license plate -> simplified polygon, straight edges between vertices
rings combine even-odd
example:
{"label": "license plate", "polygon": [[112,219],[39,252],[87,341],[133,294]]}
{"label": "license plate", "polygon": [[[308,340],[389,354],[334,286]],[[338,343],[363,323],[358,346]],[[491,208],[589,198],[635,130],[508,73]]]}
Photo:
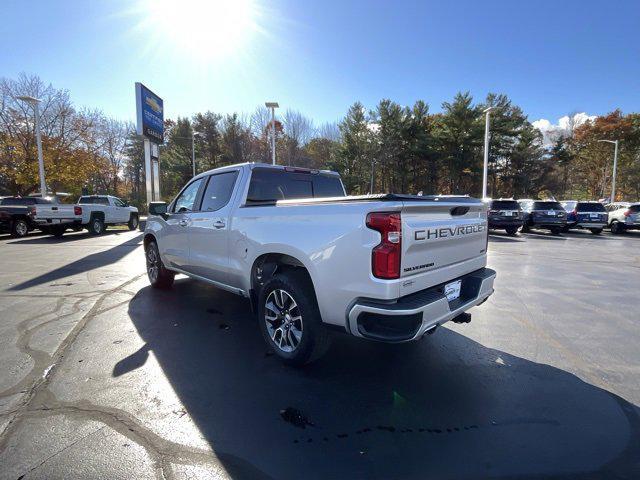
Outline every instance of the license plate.
{"label": "license plate", "polygon": [[51,223],[59,223],[62,221],[59,219],[51,219]]}
{"label": "license plate", "polygon": [[444,292],[449,302],[459,298],[461,289],[461,280],[459,280],[445,285]]}
{"label": "license plate", "polygon": [[551,216],[555,216],[555,212],[553,211],[547,211],[547,215]]}
{"label": "license plate", "polygon": [[595,213],[591,213],[590,216],[590,218],[593,218],[591,219],[595,218],[595,219],[599,218],[599,214]]}

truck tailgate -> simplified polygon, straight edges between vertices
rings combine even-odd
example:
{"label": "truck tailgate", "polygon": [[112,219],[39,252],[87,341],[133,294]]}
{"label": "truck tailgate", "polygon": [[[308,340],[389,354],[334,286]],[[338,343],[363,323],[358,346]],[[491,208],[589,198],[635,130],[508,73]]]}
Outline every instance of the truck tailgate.
{"label": "truck tailgate", "polygon": [[[439,283],[444,278],[448,280],[456,272],[455,265],[465,265],[467,274],[469,270],[467,266],[477,264],[480,269],[486,262],[487,234],[487,207],[480,201],[470,203],[443,200],[438,202],[405,202],[401,212],[402,222],[402,239],[401,278],[412,278],[412,291],[432,286]],[[438,275],[437,272],[448,270],[448,275]]]}
{"label": "truck tailgate", "polygon": [[81,218],[81,215],[75,215],[74,209],[74,205],[67,205],[56,204],[52,205],[35,205],[35,220],[51,220],[55,219],[62,220],[73,220]]}

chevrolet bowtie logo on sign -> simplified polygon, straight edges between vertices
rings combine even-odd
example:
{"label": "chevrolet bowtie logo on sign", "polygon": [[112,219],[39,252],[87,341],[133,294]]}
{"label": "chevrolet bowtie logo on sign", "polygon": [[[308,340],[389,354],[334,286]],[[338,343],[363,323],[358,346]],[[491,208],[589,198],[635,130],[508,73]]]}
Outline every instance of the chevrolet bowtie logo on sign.
{"label": "chevrolet bowtie logo on sign", "polygon": [[150,97],[146,97],[148,98],[145,98],[145,103],[156,113],[162,113],[162,107],[155,98]]}
{"label": "chevrolet bowtie logo on sign", "polygon": [[448,238],[469,235],[483,232],[486,230],[486,226],[482,224],[475,224],[471,225],[468,225],[452,227],[445,227],[422,230],[415,230],[414,237],[416,241],[421,241],[432,240],[442,238]]}

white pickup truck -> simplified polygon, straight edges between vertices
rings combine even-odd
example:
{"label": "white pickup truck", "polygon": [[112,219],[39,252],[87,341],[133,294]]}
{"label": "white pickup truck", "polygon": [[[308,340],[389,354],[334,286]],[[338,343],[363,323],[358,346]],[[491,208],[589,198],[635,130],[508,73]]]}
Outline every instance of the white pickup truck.
{"label": "white pickup truck", "polygon": [[86,228],[91,234],[102,234],[108,225],[127,224],[130,230],[134,230],[138,227],[139,217],[137,208],[128,205],[122,200],[116,197],[108,195],[89,195],[80,197],[76,205],[57,204],[53,205],[36,205],[35,210],[34,220],[41,230],[56,236],[61,236],[69,228],[76,230]]}
{"label": "white pickup truck", "polygon": [[492,294],[495,272],[486,268],[487,238],[487,207],[479,200],[464,196],[421,196],[386,194],[355,197],[346,196],[340,177],[332,172],[257,164],[242,164],[212,170],[194,177],[170,204],[155,202],[150,204],[144,239],[148,277],[154,288],[169,288],[173,283],[175,273],[181,273],[249,298],[266,342],[285,363],[300,365],[318,358],[328,346],[328,329],[335,329],[358,337],[387,342],[403,342],[418,339],[450,320],[463,323],[471,320],[467,310],[483,302]]}

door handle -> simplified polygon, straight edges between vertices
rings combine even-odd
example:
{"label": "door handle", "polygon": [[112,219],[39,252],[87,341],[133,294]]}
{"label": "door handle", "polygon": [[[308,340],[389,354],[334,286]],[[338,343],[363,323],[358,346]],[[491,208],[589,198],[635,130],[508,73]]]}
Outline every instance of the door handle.
{"label": "door handle", "polygon": [[225,226],[225,222],[221,220],[216,220],[215,222],[214,220],[213,226],[218,229],[226,227]]}
{"label": "door handle", "polygon": [[186,227],[188,225],[188,221],[185,219],[183,219],[178,222],[180,226]]}

